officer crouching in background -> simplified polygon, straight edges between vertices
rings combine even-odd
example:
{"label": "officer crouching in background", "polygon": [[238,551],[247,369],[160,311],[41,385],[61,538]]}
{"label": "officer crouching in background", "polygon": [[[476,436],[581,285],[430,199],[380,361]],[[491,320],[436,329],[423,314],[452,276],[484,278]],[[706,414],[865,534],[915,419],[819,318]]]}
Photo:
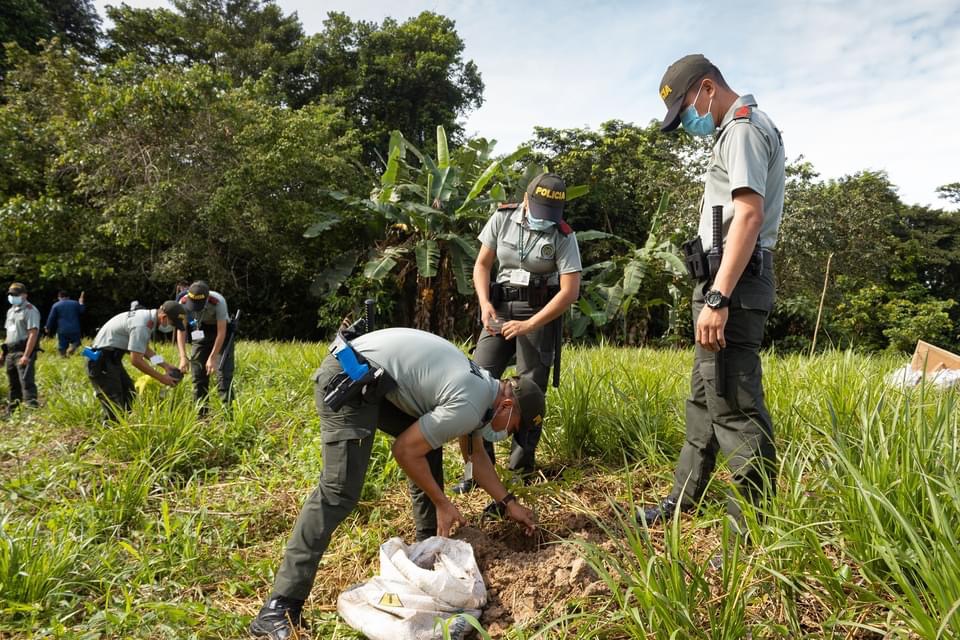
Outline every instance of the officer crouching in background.
{"label": "officer crouching in background", "polygon": [[[87,368],[88,376],[103,407],[106,419],[117,421],[117,410],[128,411],[135,395],[134,384],[123,365],[123,354],[131,353],[131,365],[166,386],[175,386],[183,376],[177,368],[165,362],[149,348],[149,342],[155,329],[165,333],[186,329],[187,315],[183,307],[175,301],[167,301],[158,309],[141,309],[117,314],[102,327],[95,338],[92,348],[84,349],[84,354],[88,359]],[[160,365],[166,372],[161,373],[151,365]]]}
{"label": "officer crouching in background", "polygon": [[[473,356],[475,361],[498,379],[515,355],[517,375],[531,379],[543,390],[547,389],[549,372],[560,347],[562,314],[578,299],[582,267],[576,235],[562,217],[566,199],[566,184],[557,174],[545,173],[534,178],[528,186],[522,204],[505,204],[489,219],[479,235],[481,246],[474,266],[473,279],[477,293],[483,327]],[[535,450],[542,434],[542,423],[530,425],[514,434],[508,468],[528,477],[535,472]],[[452,488],[455,493],[467,493],[475,487],[470,467],[467,463],[463,480]],[[494,460],[493,443],[484,443],[490,459]],[[498,264],[496,279],[490,282],[495,260]],[[553,384],[559,384],[556,370]]]}

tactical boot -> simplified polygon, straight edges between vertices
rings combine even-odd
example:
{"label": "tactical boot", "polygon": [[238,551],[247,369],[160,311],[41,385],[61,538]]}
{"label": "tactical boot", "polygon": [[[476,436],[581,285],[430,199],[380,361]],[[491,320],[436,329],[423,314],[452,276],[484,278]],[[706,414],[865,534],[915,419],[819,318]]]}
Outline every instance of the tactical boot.
{"label": "tactical boot", "polygon": [[451,487],[451,491],[456,494],[460,495],[470,493],[477,485],[475,481],[471,478],[464,478],[459,482]]}
{"label": "tactical boot", "polygon": [[649,527],[672,518],[677,509],[677,501],[673,498],[665,498],[657,504],[643,508],[637,508],[637,523],[644,524]]}
{"label": "tactical boot", "polygon": [[268,600],[261,609],[258,615],[252,622],[249,628],[250,635],[255,638],[271,640],[296,640],[307,627],[302,617],[303,601],[278,596]]}

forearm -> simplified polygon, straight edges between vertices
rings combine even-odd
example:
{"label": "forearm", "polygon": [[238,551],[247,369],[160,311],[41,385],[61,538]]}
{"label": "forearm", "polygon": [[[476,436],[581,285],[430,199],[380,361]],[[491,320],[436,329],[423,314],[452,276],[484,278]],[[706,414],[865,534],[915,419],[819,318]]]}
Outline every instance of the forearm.
{"label": "forearm", "polygon": [[186,332],[177,330],[177,347],[179,356],[181,360],[186,360]]}
{"label": "forearm", "polygon": [[473,282],[476,292],[479,305],[483,306],[490,303],[489,291],[490,287],[490,270],[482,265],[476,264],[473,271]]}
{"label": "forearm", "polygon": [[393,454],[399,465],[410,479],[425,492],[434,505],[438,506],[449,501],[432,475],[425,455],[417,453],[408,448],[401,445],[399,439],[394,442],[392,449]]}
{"label": "forearm", "polygon": [[481,436],[461,436],[462,441],[466,441],[472,437],[473,441],[470,459],[473,465],[473,480],[496,501],[500,501],[507,495],[508,491],[502,483],[489,456],[484,449]]}
{"label": "forearm", "polygon": [[163,375],[154,368],[149,362],[148,358],[152,357],[153,353],[149,349],[142,354],[131,352],[131,364],[140,371],[159,381],[162,381]]}
{"label": "forearm", "polygon": [[24,352],[24,357],[29,358],[32,356],[38,340],[39,329],[31,329],[28,333],[28,337]]}
{"label": "forearm", "polygon": [[560,274],[560,291],[537,313],[529,319],[535,328],[543,327],[564,313],[579,297],[580,279],[580,272]]}
{"label": "forearm", "polygon": [[750,260],[756,245],[763,219],[763,200],[759,195],[752,193],[748,196],[734,198],[735,213],[727,234],[723,250],[723,255],[719,270],[714,279],[713,287],[725,295],[730,296]]}
{"label": "forearm", "polygon": [[221,320],[217,322],[217,333],[211,353],[210,357],[215,359],[221,353],[226,337],[227,330],[226,327],[226,321]]}

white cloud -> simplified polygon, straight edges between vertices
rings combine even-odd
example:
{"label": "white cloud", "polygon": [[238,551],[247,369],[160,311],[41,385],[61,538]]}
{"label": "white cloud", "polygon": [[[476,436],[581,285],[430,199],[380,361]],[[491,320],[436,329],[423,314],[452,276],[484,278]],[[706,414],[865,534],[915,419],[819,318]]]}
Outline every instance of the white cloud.
{"label": "white cloud", "polygon": [[[960,180],[960,135],[955,130],[960,72],[960,9],[955,0],[825,0],[717,3],[700,1],[656,2],[603,1],[536,3],[517,0],[339,1],[279,0],[285,11],[297,11],[307,33],[319,31],[328,10],[343,11],[355,19],[380,21],[389,14],[401,21],[428,9],[453,18],[466,45],[465,56],[477,63],[486,85],[484,106],[467,118],[468,131],[500,140],[499,150],[508,151],[531,136],[534,126],[571,127],[592,126],[613,118],[644,124],[663,115],[664,108],[656,93],[660,77],[670,62],[689,52],[702,51],[721,68],[734,90],[752,93],[783,130],[789,156],[805,155],[824,177],[837,177],[863,169],[886,170],[906,202],[944,206],[933,193],[936,186]],[[132,6],[158,6],[160,0],[132,0]]]}

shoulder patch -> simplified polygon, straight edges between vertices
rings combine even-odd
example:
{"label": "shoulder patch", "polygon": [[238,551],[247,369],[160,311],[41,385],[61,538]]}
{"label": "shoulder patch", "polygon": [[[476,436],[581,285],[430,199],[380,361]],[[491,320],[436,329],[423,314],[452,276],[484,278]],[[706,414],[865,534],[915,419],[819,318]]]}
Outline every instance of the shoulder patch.
{"label": "shoulder patch", "polygon": [[179,303],[181,304],[185,304],[187,302],[188,298],[189,297],[185,294],[179,299]]}
{"label": "shoulder patch", "polygon": [[752,112],[751,107],[747,105],[744,105],[737,109],[734,114],[733,119],[740,119],[749,118]]}
{"label": "shoulder patch", "polygon": [[209,296],[207,302],[210,304],[214,305],[218,305],[219,304],[219,300],[215,297],[213,296]]}
{"label": "shoulder patch", "polygon": [[521,205],[518,203],[502,203],[498,206],[498,210],[516,209]]}
{"label": "shoulder patch", "polygon": [[560,233],[564,236],[569,236],[573,231],[572,227],[564,220],[562,218],[557,225],[557,227]]}
{"label": "shoulder patch", "polygon": [[27,310],[32,310],[36,308],[31,304],[32,303],[27,302],[24,305]]}
{"label": "shoulder patch", "polygon": [[151,330],[153,330],[154,326],[154,324],[153,320],[148,320],[147,324],[147,328]]}

